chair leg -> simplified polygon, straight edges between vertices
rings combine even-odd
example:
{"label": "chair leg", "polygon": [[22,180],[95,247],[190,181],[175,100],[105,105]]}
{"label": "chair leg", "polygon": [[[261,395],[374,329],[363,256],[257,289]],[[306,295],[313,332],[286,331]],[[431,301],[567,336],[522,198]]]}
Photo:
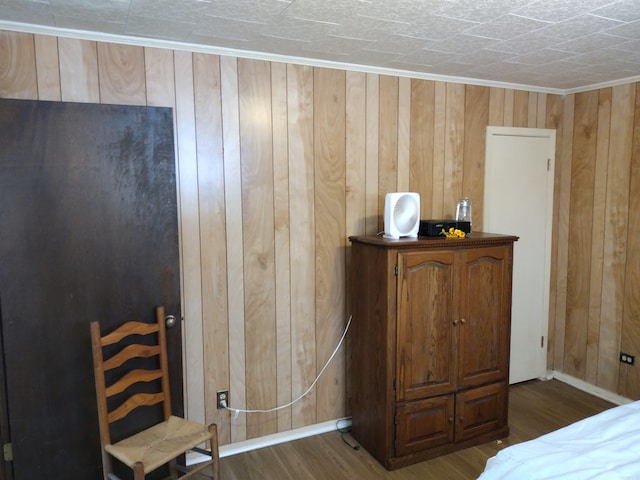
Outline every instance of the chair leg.
{"label": "chair leg", "polygon": [[136,462],[133,467],[134,476],[134,480],[144,480],[145,475],[144,474],[144,467],[142,463],[140,462]]}
{"label": "chair leg", "polygon": [[102,456],[103,474],[104,480],[108,480],[111,478],[110,475],[113,472],[112,467],[112,463],[110,455],[102,448]]}
{"label": "chair leg", "polygon": [[169,474],[171,479],[178,479],[177,463],[176,459],[174,459],[169,462]]}
{"label": "chair leg", "polygon": [[192,466],[192,467],[187,474],[180,478],[180,480],[195,477],[199,478],[202,476],[208,478],[213,478],[207,473],[202,472],[210,472],[212,469],[214,474],[213,480],[219,480],[220,478],[219,451],[217,425],[215,424],[209,424],[208,429],[211,435],[210,444],[211,451],[210,452],[211,459],[206,461],[201,462],[197,465]]}
{"label": "chair leg", "polygon": [[218,436],[217,425],[212,423],[209,427],[209,431],[211,434],[210,444],[211,450],[211,455],[214,462],[214,466],[215,480],[220,480],[220,470],[219,453]]}

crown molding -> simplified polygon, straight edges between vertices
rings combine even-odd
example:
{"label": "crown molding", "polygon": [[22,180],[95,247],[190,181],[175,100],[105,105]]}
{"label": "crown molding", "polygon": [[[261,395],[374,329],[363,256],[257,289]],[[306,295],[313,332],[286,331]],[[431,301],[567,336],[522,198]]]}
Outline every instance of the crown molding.
{"label": "crown molding", "polygon": [[574,88],[565,90],[565,95],[578,93],[612,87],[633,83],[640,82],[640,75],[631,77],[625,78],[612,81],[589,85],[587,86]]}
{"label": "crown molding", "polygon": [[560,95],[564,95],[582,92],[640,81],[640,75],[615,81],[567,89],[551,88],[525,84],[517,84],[466,77],[451,76],[404,70],[331,61],[325,60],[275,54],[190,43],[173,41],[144,37],[138,37],[81,30],[45,26],[25,23],[0,20],[0,30],[5,30],[36,34],[103,42],[117,43],[135,46],[170,49],[200,53],[205,53],[284,63],[290,63],[316,67],[339,69],[365,73],[403,77],[452,83],[520,90]]}

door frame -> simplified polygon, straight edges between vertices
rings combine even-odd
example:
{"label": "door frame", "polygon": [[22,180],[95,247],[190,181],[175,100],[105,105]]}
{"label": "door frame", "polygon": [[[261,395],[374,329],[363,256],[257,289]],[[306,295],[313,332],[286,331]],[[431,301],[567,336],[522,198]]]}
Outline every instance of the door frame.
{"label": "door frame", "polygon": [[[8,402],[7,385],[5,371],[5,366],[4,349],[1,347],[4,343],[1,325],[0,326],[0,442],[2,449],[0,453],[0,480],[14,480],[12,462],[5,460],[5,451],[4,453],[5,444],[10,443],[11,436],[10,432],[9,421]],[[0,300],[0,320],[2,317],[2,303]]]}
{"label": "door frame", "polygon": [[[488,126],[486,130],[485,173],[483,224],[484,229],[488,229],[491,219],[490,212],[486,210],[488,192],[487,185],[487,177],[496,146],[495,142],[498,137],[506,137],[547,138],[548,172],[546,186],[544,257],[542,312],[547,312],[541,320],[540,329],[545,348],[541,348],[536,369],[539,378],[547,376],[550,370],[547,364],[549,345],[549,322],[551,275],[551,254],[552,248],[555,178],[556,129]],[[515,261],[514,268],[518,268]]]}

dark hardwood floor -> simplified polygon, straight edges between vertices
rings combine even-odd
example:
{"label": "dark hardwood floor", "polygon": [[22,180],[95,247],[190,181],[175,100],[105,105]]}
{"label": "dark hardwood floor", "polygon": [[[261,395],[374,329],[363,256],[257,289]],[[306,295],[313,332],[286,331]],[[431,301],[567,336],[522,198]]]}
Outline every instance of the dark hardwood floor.
{"label": "dark hardwood floor", "polygon": [[527,382],[510,387],[509,410],[510,436],[500,441],[495,441],[410,466],[391,472],[387,471],[362,448],[356,450],[343,441],[342,435],[337,431],[227,457],[221,459],[221,479],[228,480],[327,480],[379,479],[410,480],[476,479],[483,470],[486,460],[506,446],[528,440],[609,408],[615,405],[556,380]]}

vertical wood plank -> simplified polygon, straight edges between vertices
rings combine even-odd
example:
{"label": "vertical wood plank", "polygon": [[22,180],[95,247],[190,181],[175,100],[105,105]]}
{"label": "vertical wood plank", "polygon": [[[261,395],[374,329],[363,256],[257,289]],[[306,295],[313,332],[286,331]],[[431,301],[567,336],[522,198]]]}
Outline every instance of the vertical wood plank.
{"label": "vertical wood plank", "polygon": [[455,210],[457,203],[463,195],[464,142],[465,88],[463,84],[447,83],[446,94],[446,137],[444,155],[444,189],[443,212],[445,218],[455,218]]}
{"label": "vertical wood plank", "polygon": [[144,47],[139,47],[110,43],[97,43],[98,66],[100,75],[99,79],[100,97],[102,103],[138,105],[144,105],[146,100],[144,60]]}
{"label": "vertical wood plank", "polygon": [[145,58],[145,77],[146,75],[145,88],[147,97],[146,101],[148,105],[153,106],[175,107],[175,80],[174,57],[173,51],[167,49],[145,48],[144,54]]}
{"label": "vertical wood plank", "polygon": [[361,235],[366,234],[366,105],[367,76],[363,73],[346,71],[346,188],[347,201],[346,206],[346,217],[347,235]]}
{"label": "vertical wood plank", "polygon": [[517,126],[515,123],[515,119],[516,115],[514,111],[515,109],[515,90],[511,89],[504,89],[504,101],[503,122],[504,126],[512,127]]}
{"label": "vertical wood plank", "polygon": [[398,78],[384,75],[380,77],[380,85],[379,92],[380,96],[379,111],[379,145],[378,168],[381,173],[378,177],[378,187],[380,194],[379,198],[378,211],[383,212],[386,193],[397,191],[398,179],[398,85]]}
{"label": "vertical wood plank", "polygon": [[[273,137],[274,212],[275,274],[276,330],[277,406],[287,405],[291,400],[292,383],[291,370],[291,296],[290,273],[291,268],[289,254],[290,250],[289,181],[287,94],[287,68],[285,63],[271,63],[271,94]],[[278,410],[277,417],[277,431],[286,431],[292,428],[291,407]]]}
{"label": "vertical wood plank", "polygon": [[445,212],[444,205],[445,164],[445,144],[447,140],[446,107],[446,95],[447,85],[443,82],[435,82],[434,114],[434,138],[432,179],[433,185],[432,210],[434,218],[440,219],[444,217]]}
{"label": "vertical wood plank", "polygon": [[546,115],[547,93],[539,93],[535,95],[537,99],[536,112],[537,113],[534,126],[537,128],[545,128],[546,120]]}
{"label": "vertical wood plank", "polygon": [[619,354],[624,294],[624,285],[629,203],[629,188],[633,134],[633,118],[635,102],[635,84],[612,87],[611,114],[611,131],[615,133],[617,141],[609,145],[605,222],[602,306],[600,328],[600,339],[597,386],[614,392],[618,386],[619,376]]}
{"label": "vertical wood plank", "polygon": [[379,95],[380,89],[380,77],[375,74],[367,74],[366,107],[366,222],[366,234],[376,234],[384,229],[382,216],[382,212],[379,211],[379,197],[387,192],[379,192],[378,184],[379,170],[379,117],[380,99]]}
{"label": "vertical wood plank", "polygon": [[467,196],[471,199],[473,208],[473,230],[482,231],[484,188],[486,137],[486,127],[489,122],[490,88],[486,87],[467,85],[465,95],[464,128],[464,158],[463,173],[462,196]]}
{"label": "vertical wood plank", "polygon": [[214,55],[193,54],[195,120],[196,132],[197,176],[199,205],[202,284],[202,333],[203,337],[204,381],[203,391],[206,423],[215,422],[218,426],[219,438],[226,443],[231,440],[228,411],[217,409],[216,392],[220,390],[229,390],[229,363],[227,289],[225,227],[224,170],[222,136],[219,57]]}
{"label": "vertical wood plank", "polygon": [[527,122],[526,126],[530,128],[537,128],[538,110],[537,112],[538,104],[538,93],[534,92],[527,92],[528,94],[527,118]]}
{"label": "vertical wood plank", "polygon": [[58,41],[60,62],[60,71],[61,95],[62,101],[72,101],[77,102],[100,103],[97,52],[96,42],[59,37]]}
{"label": "vertical wood plank", "polygon": [[35,43],[35,53],[37,74],[38,94],[38,100],[61,101],[60,73],[58,49],[58,42],[56,37],[50,36],[37,35],[34,37]]}
{"label": "vertical wood plank", "polygon": [[410,191],[410,130],[411,108],[411,79],[404,77],[399,78],[398,93],[398,131],[397,140],[398,146],[397,150],[398,168],[397,191]]}
{"label": "vertical wood plank", "polygon": [[[346,79],[344,71],[316,68],[314,80],[314,109],[315,204],[316,270],[316,376],[329,359],[341,336],[345,321],[345,291],[346,287],[345,256],[346,243],[345,220],[345,115]],[[334,358],[318,381],[316,399],[317,421],[321,422],[340,417],[346,406],[345,377],[345,357],[343,348]]]}
{"label": "vertical wood plank", "polygon": [[556,190],[558,194],[556,198],[557,210],[557,228],[556,273],[556,292],[554,350],[555,354],[554,363],[554,368],[564,371],[564,353],[565,329],[567,280],[568,270],[568,246],[570,234],[569,229],[570,194],[572,147],[572,138],[575,102],[575,95],[569,95],[564,98],[563,113],[561,120],[563,134],[560,146],[560,155],[555,157],[561,159],[560,164],[556,163],[555,171],[558,179],[556,183]]}
{"label": "vertical wood plank", "polygon": [[0,31],[0,97],[20,99],[38,99],[37,78],[35,60],[34,36],[31,34]]}
{"label": "vertical wood plank", "polygon": [[421,209],[421,219],[434,218],[433,209],[433,184],[432,180],[434,139],[434,82],[427,80],[412,80],[411,85],[410,158],[410,190],[420,193]]}
{"label": "vertical wood plank", "polygon": [[[225,199],[227,270],[227,278],[229,338],[230,404],[236,408],[247,409],[245,358],[245,321],[244,306],[245,302],[244,277],[242,202],[242,189],[241,174],[238,75],[237,58],[222,56],[220,59],[224,165]],[[246,415],[242,413],[231,422],[231,441],[235,443],[247,439]]]}
{"label": "vertical wood plank", "polygon": [[[309,266],[315,265],[315,227],[314,136],[313,120],[314,116],[314,93],[313,68],[296,65],[289,65],[287,79],[288,108],[290,197],[295,200],[290,202],[289,206],[291,222],[290,258],[291,266],[291,292],[292,396],[295,400],[305,392],[315,378],[316,370],[315,296],[316,288],[314,268]],[[316,423],[316,391],[312,390],[308,395],[292,407],[292,423],[294,428]]]}
{"label": "vertical wood plank", "polygon": [[489,109],[489,125],[494,126],[506,126],[504,123],[505,101],[505,89],[492,87],[491,86],[489,96],[490,96]]}
{"label": "vertical wood plank", "polygon": [[565,161],[563,156],[564,134],[563,122],[564,98],[558,95],[549,95],[546,100],[544,128],[556,129],[556,142],[555,153],[556,163],[554,183],[553,219],[551,224],[555,226],[552,233],[550,283],[548,339],[547,358],[547,369],[556,368],[557,338],[562,335],[556,333],[558,288],[558,271],[557,267],[558,249],[558,230],[557,226],[559,219],[559,208],[561,168]]}
{"label": "vertical wood plank", "polygon": [[201,360],[203,356],[202,327],[202,285],[201,278],[198,181],[194,100],[192,55],[187,52],[176,52],[175,58],[176,66],[176,119],[177,149],[180,160],[177,176],[180,191],[179,206],[182,237],[181,253],[184,270],[183,283],[184,341],[191,351],[191,355],[187,357],[187,361],[193,361],[186,364],[184,381],[188,391],[192,393],[187,400],[185,411],[188,417],[204,423],[204,366]]}
{"label": "vertical wood plank", "polygon": [[513,113],[513,127],[527,127],[528,123],[529,92],[521,90],[517,90],[514,92]]}
{"label": "vertical wood plank", "polygon": [[[274,211],[271,105],[271,75],[270,62],[238,59],[241,169],[242,181],[242,205],[245,306],[245,323],[246,391],[248,409],[270,409],[276,406],[277,399],[275,292]],[[247,436],[253,438],[277,432],[277,415],[273,412],[247,415]]]}
{"label": "vertical wood plank", "polygon": [[589,315],[586,356],[586,375],[585,380],[593,384],[597,383],[599,337],[599,330],[601,311],[602,283],[603,279],[605,219],[606,197],[606,184],[611,116],[611,95],[613,91],[609,88],[600,90],[598,95],[597,144],[593,189],[593,200],[591,243],[591,256],[590,260],[591,270],[589,301]]}
{"label": "vertical wood plank", "polygon": [[571,206],[569,220],[570,241],[568,243],[568,271],[572,273],[567,280],[567,305],[565,331],[565,362],[564,371],[578,378],[584,379],[586,374],[586,358],[589,310],[590,271],[593,200],[593,185],[595,176],[598,100],[598,91],[576,94],[573,137],[573,149],[571,173]]}

